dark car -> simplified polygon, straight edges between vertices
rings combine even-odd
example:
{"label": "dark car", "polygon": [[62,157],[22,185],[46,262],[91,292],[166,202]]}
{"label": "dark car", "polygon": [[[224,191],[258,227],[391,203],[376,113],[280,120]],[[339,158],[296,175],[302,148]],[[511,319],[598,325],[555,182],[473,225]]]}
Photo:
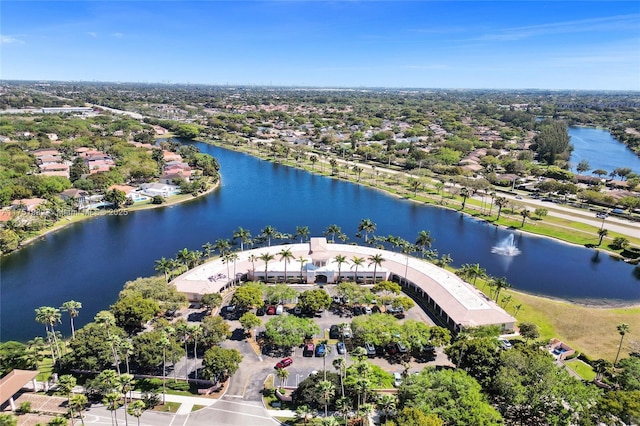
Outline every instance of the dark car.
{"label": "dark car", "polygon": [[338,326],[334,324],[335,325],[331,325],[329,332],[329,338],[334,339],[338,339],[340,336],[340,331]]}
{"label": "dark car", "polygon": [[292,358],[288,357],[287,357],[278,362],[275,367],[277,369],[282,369],[291,365],[293,362]]}
{"label": "dark car", "polygon": [[361,306],[355,306],[354,305],[353,310],[354,315],[361,315],[363,314],[363,310]]}
{"label": "dark car", "polygon": [[257,309],[256,314],[258,316],[264,316],[266,312],[266,308],[264,306]]}
{"label": "dark car", "polygon": [[389,355],[394,355],[399,351],[394,343],[390,343],[386,346],[386,350]]}
{"label": "dark car", "polygon": [[326,352],[326,349],[325,344],[321,343],[317,345],[315,349],[315,356],[317,357],[321,357],[325,356]]}
{"label": "dark car", "polygon": [[404,354],[408,352],[408,350],[406,346],[402,343],[401,342],[397,342],[396,344],[398,352],[402,354]]}

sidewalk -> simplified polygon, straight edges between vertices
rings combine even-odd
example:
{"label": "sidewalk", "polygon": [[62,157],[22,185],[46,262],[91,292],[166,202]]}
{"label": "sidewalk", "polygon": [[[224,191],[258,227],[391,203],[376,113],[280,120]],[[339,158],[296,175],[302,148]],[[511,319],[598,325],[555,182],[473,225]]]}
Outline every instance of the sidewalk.
{"label": "sidewalk", "polygon": [[[193,409],[194,405],[205,406],[209,407],[216,403],[218,399],[203,397],[189,396],[166,394],[165,397],[165,402],[171,402],[180,403],[180,406],[175,414],[180,415],[189,414]],[[134,391],[131,393],[133,398],[137,399],[141,399],[141,392]],[[160,394],[160,398],[162,399],[162,395]]]}

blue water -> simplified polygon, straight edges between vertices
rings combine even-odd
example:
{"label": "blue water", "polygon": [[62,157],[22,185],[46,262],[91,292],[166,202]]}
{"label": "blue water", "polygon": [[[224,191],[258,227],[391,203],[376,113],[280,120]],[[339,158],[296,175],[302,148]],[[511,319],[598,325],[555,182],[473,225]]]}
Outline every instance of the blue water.
{"label": "blue water", "polygon": [[574,147],[570,160],[574,167],[583,159],[587,160],[591,168],[586,174],[591,174],[593,170],[602,169],[610,173],[616,168],[627,167],[631,168],[634,173],[640,174],[640,158],[625,145],[617,140],[607,131],[602,129],[585,127],[569,127],[570,142]]}
{"label": "blue water", "polygon": [[[434,246],[439,252],[451,254],[455,265],[479,262],[491,275],[506,276],[514,288],[548,296],[595,303],[611,301],[640,302],[640,270],[601,253],[596,259],[594,250],[572,246],[543,238],[525,236],[515,232],[515,243],[522,252],[519,256],[505,257],[491,253],[491,248],[507,237],[510,231],[475,221],[456,212],[418,204],[388,196],[378,191],[259,160],[250,156],[198,143],[201,150],[219,158],[222,175],[222,186],[210,195],[180,205],[131,213],[127,216],[104,216],[70,226],[0,260],[0,340],[27,340],[43,333],[44,327],[34,321],[34,309],[40,306],[58,306],[70,299],[82,302],[83,306],[76,322],[81,325],[92,320],[95,314],[115,301],[125,281],[154,274],[154,259],[173,257],[183,247],[194,250],[219,238],[229,238],[240,225],[255,236],[268,224],[280,231],[294,233],[296,226],[308,226],[313,236],[320,236],[328,226],[335,223],[354,241],[358,223],[367,217],[377,224],[376,235],[397,235],[413,242],[420,230],[429,230],[435,239]],[[68,317],[63,313],[63,324],[58,328],[69,335]]]}

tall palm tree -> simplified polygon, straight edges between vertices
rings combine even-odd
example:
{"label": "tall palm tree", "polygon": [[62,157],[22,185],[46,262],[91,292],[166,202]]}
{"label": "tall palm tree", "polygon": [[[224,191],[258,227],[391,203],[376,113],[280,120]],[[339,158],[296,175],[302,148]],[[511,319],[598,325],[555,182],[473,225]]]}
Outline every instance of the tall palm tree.
{"label": "tall palm tree", "polygon": [[308,406],[306,405],[301,405],[296,408],[295,414],[295,418],[299,420],[302,420],[304,424],[307,424],[309,420],[310,420],[315,416],[316,412]]}
{"label": "tall palm tree", "polygon": [[83,394],[76,394],[70,397],[69,406],[72,411],[71,414],[72,418],[74,416],[74,412],[78,413],[82,425],[84,425],[84,418],[82,414],[87,405],[88,401],[87,397]]}
{"label": "tall palm tree", "polygon": [[75,334],[74,319],[79,315],[79,311],[82,307],[82,303],[73,300],[69,300],[71,301],[64,302],[60,310],[64,312],[68,312],[70,317],[70,323],[72,335],[72,338],[75,338]]}
{"label": "tall palm tree", "polygon": [[277,369],[276,370],[276,375],[279,380],[280,378],[280,385],[281,387],[285,386],[287,378],[289,377],[289,372],[287,369],[283,368],[279,368]]}
{"label": "tall palm tree", "polygon": [[133,354],[133,344],[127,339],[123,339],[120,343],[120,344],[118,348],[119,352],[125,356],[125,362],[127,374],[131,373],[130,372],[130,367],[129,362],[130,358]]}
{"label": "tall palm tree", "polygon": [[307,260],[304,256],[300,256],[296,259],[300,264],[300,273],[299,280],[301,284],[303,281],[303,272],[304,266],[307,262]]}
{"label": "tall palm tree", "polygon": [[527,218],[531,217],[531,211],[525,208],[520,213],[523,219],[522,220],[521,227],[524,227],[525,222]]}
{"label": "tall palm tree", "polygon": [[430,231],[421,230],[418,235],[415,244],[415,246],[421,249],[422,256],[424,259],[426,249],[431,247],[434,240],[430,235]]}
{"label": "tall palm tree", "polygon": [[169,275],[168,275],[172,268],[171,262],[170,260],[165,258],[166,257],[162,257],[161,259],[155,261],[155,263],[154,267],[155,271],[163,273],[165,277],[165,282],[167,282],[168,284],[169,279]]}
{"label": "tall palm tree", "polygon": [[629,325],[625,323],[622,323],[617,325],[617,330],[621,337],[618,348],[614,363],[613,362],[614,367],[617,363],[621,349],[624,337],[630,330],[630,329]]}
{"label": "tall palm tree", "polygon": [[182,248],[184,249],[179,250],[177,254],[176,255],[176,260],[181,263],[188,269],[188,265],[190,254],[189,250],[186,248]]}
{"label": "tall palm tree", "polygon": [[307,239],[309,235],[309,230],[308,226],[296,226],[295,237],[300,237],[300,243],[304,243],[302,242]]}
{"label": "tall palm tree", "polygon": [[516,317],[519,311],[523,309],[523,305],[521,304],[518,304],[514,305],[514,317]]}
{"label": "tall palm tree", "polygon": [[378,408],[384,415],[385,420],[383,424],[386,424],[388,419],[393,411],[395,410],[397,401],[396,395],[388,394],[380,394],[376,403]]}
{"label": "tall palm tree", "polygon": [[259,256],[259,259],[263,261],[265,265],[265,284],[268,283],[268,264],[270,261],[275,259],[274,255],[268,252],[265,252]]}
{"label": "tall palm tree", "polygon": [[210,258],[214,249],[212,244],[209,242],[208,242],[204,244],[203,243],[202,247],[204,255],[207,259]]}
{"label": "tall palm tree", "polygon": [[261,231],[261,235],[267,239],[268,245],[269,247],[271,244],[271,238],[277,233],[276,229],[272,226],[271,225],[270,225],[265,226]]}
{"label": "tall palm tree", "polygon": [[203,336],[204,332],[202,327],[199,323],[194,325],[190,326],[190,337],[194,342],[194,373],[196,380],[198,377],[198,370],[197,366],[198,362],[198,356],[197,349],[198,339]]}
{"label": "tall palm tree", "polygon": [[336,235],[341,233],[341,228],[336,224],[330,224],[326,229],[324,235],[327,236],[331,235],[331,242],[334,243],[335,241],[335,237]]}
{"label": "tall palm tree", "polygon": [[488,215],[490,216],[492,214],[492,210],[496,196],[496,192],[495,191],[491,191],[489,194],[490,198],[491,198],[491,202],[489,211]]}
{"label": "tall palm tree", "polygon": [[471,190],[470,189],[466,187],[462,187],[460,191],[460,194],[463,198],[461,211],[465,209],[465,207],[467,199],[471,194]]}
{"label": "tall palm tree", "polygon": [[381,266],[382,264],[385,260],[382,256],[381,254],[376,254],[369,256],[368,260],[370,261],[369,265],[374,265],[373,279],[374,283],[375,284],[377,280],[377,267]]}
{"label": "tall palm tree", "polygon": [[358,228],[358,232],[360,233],[364,233],[365,243],[369,242],[368,241],[368,237],[369,233],[374,233],[377,228],[376,224],[373,222],[368,218],[365,218],[360,221]]}
{"label": "tall palm tree", "polygon": [[233,241],[235,242],[236,239],[238,239],[240,243],[240,247],[241,251],[244,251],[244,244],[248,242],[250,240],[251,236],[250,231],[241,227],[237,227],[239,228],[233,233]]}
{"label": "tall palm tree", "polygon": [[352,408],[350,398],[346,397],[343,396],[337,400],[335,404],[336,406],[337,411],[341,414],[344,420],[346,426],[348,425],[348,415]]}
{"label": "tall palm tree", "polygon": [[290,260],[294,257],[291,251],[292,250],[288,248],[284,248],[278,253],[280,257],[280,261],[284,261],[284,277],[285,283],[288,282],[287,267],[288,263],[290,263]]}
{"label": "tall palm tree", "polygon": [[339,254],[337,255],[336,255],[334,259],[335,261],[338,265],[338,282],[341,282],[342,279],[341,274],[341,266],[342,264],[347,262],[346,256]]}
{"label": "tall palm tree", "polygon": [[364,258],[356,256],[353,256],[351,260],[352,264],[352,270],[354,266],[355,268],[355,280],[354,280],[357,284],[358,280],[358,276],[357,274],[358,272],[358,268],[364,264],[365,260]]}
{"label": "tall palm tree", "polygon": [[495,198],[495,203],[498,207],[497,221],[500,219],[502,208],[508,204],[508,200],[506,197],[502,197],[500,196]]}
{"label": "tall palm tree", "polygon": [[134,376],[126,373],[119,376],[119,382],[118,380],[119,389],[123,396],[124,415],[125,421],[125,425],[128,425],[128,420],[127,416],[128,410],[127,411],[128,401],[128,394],[133,390],[134,386]]}
{"label": "tall palm tree", "polygon": [[328,406],[331,399],[335,393],[335,385],[331,381],[323,380],[318,382],[316,386],[316,391],[321,394],[322,398],[324,402],[325,410],[325,418],[328,414]]}
{"label": "tall palm tree", "polygon": [[344,375],[346,367],[346,362],[344,358],[340,357],[333,359],[332,366],[338,371],[340,380],[341,390],[341,394],[343,398],[345,396],[344,381]]}
{"label": "tall palm tree", "polygon": [[228,253],[231,247],[231,244],[229,239],[225,239],[219,238],[221,239],[217,239],[213,246],[215,251],[216,250],[219,252],[221,256],[223,256],[227,253]]}
{"label": "tall palm tree", "polygon": [[135,417],[136,417],[138,426],[140,425],[140,418],[144,412],[146,408],[146,404],[141,400],[136,400],[129,405],[127,409],[128,413],[129,414]]}
{"label": "tall palm tree", "polygon": [[56,365],[56,359],[61,356],[60,349],[55,330],[55,324],[61,322],[61,314],[59,309],[53,307],[43,306],[36,309],[36,316],[35,320],[39,323],[45,325],[46,334],[50,345],[52,357],[52,362]]}
{"label": "tall palm tree", "polygon": [[[102,401],[105,406],[105,408],[111,412],[112,421],[112,425],[118,425],[117,418],[115,411],[120,407],[120,394],[116,392],[108,392],[104,397]],[[164,405],[164,400],[163,403]]]}
{"label": "tall palm tree", "polygon": [[499,299],[499,295],[502,289],[507,289],[511,287],[511,284],[507,282],[507,281],[506,277],[495,277],[492,279],[493,285],[495,288],[495,299],[497,303]]}
{"label": "tall palm tree", "polygon": [[254,254],[250,254],[248,258],[248,261],[251,262],[252,266],[252,275],[256,276],[255,275],[255,262],[260,258]]}
{"label": "tall palm tree", "polygon": [[468,265],[468,271],[467,271],[469,278],[473,278],[473,283],[475,287],[477,278],[479,278],[483,279],[487,277],[486,269],[482,268],[478,263],[475,264],[472,264]]}
{"label": "tall palm tree", "polygon": [[598,231],[599,241],[598,245],[599,247],[602,243],[603,238],[608,235],[608,230],[603,228]]}

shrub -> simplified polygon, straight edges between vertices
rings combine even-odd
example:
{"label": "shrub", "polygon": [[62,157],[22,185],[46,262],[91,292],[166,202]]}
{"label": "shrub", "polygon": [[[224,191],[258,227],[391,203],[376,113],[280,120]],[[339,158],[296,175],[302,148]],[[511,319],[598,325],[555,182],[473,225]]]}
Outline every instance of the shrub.
{"label": "shrub", "polygon": [[184,381],[179,381],[175,382],[170,382],[166,384],[169,389],[183,391],[189,391],[190,389],[190,385],[188,382]]}
{"label": "shrub", "polygon": [[152,204],[162,204],[166,201],[165,200],[162,196],[157,195],[155,196],[154,196],[152,200]]}
{"label": "shrub", "polygon": [[32,407],[31,402],[27,401],[23,402],[22,402],[19,407],[18,410],[19,413],[24,414],[31,413],[32,411]]}

